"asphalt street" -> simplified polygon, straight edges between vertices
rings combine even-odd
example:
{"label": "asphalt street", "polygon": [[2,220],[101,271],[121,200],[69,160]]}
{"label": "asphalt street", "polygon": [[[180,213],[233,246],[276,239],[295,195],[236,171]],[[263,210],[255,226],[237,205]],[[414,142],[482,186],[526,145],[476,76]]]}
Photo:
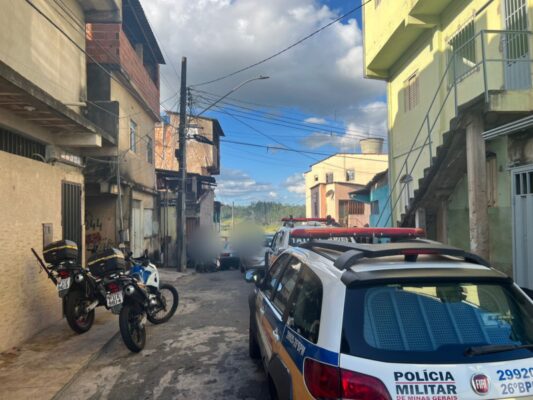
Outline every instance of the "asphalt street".
{"label": "asphalt street", "polygon": [[[180,294],[180,303],[176,314],[166,325],[148,325],[146,348],[139,354],[129,353],[118,333],[91,362],[56,395],[56,399],[249,399],[269,399],[267,385],[262,367],[248,357],[248,329],[249,315],[247,299],[251,286],[245,282],[239,271],[222,271],[216,273],[196,274],[184,277],[174,282]],[[164,277],[171,277],[172,273],[165,273]]]}

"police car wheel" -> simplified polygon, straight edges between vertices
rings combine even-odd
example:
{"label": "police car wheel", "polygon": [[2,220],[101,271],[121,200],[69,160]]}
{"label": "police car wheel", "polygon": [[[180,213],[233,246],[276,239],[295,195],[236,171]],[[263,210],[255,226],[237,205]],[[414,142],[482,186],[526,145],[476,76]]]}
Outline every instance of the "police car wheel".
{"label": "police car wheel", "polygon": [[258,344],[257,341],[255,332],[253,331],[251,323],[250,322],[249,335],[249,354],[250,358],[255,359],[260,359],[261,355],[260,354],[260,349]]}

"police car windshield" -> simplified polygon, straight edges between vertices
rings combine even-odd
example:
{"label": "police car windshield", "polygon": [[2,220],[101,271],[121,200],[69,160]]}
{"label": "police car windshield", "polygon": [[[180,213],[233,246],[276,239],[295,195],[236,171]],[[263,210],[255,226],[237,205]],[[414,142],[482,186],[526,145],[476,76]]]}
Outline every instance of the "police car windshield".
{"label": "police car windshield", "polygon": [[367,287],[348,288],[346,295],[342,344],[342,353],[389,362],[435,363],[467,363],[473,361],[467,350],[487,346],[516,346],[506,352],[479,352],[476,356],[476,361],[498,361],[530,357],[533,343],[533,308],[528,300],[517,290],[510,285],[489,282],[485,283],[453,282],[415,283],[410,284],[391,284]]}

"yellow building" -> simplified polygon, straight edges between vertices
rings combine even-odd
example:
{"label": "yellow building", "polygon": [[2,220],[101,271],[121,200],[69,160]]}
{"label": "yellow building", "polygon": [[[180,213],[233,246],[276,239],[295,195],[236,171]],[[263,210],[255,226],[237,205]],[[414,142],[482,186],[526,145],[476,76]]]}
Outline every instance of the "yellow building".
{"label": "yellow building", "polygon": [[355,201],[350,198],[350,193],[362,188],[378,173],[387,169],[388,156],[381,153],[381,139],[376,147],[372,147],[362,154],[344,153],[336,154],[314,164],[310,168],[305,174],[306,217],[324,218],[329,215],[342,225],[352,227],[356,226],[361,227],[369,224],[370,214],[370,205]]}
{"label": "yellow building", "polygon": [[528,0],[375,0],[365,6],[363,11],[364,47],[364,70],[366,78],[386,80],[387,85],[391,199],[393,224],[406,226],[417,225],[425,227],[430,237],[469,249],[489,259],[497,267],[514,274],[520,285],[533,287],[531,238],[533,234],[533,121],[529,116],[533,110],[531,51],[532,2]]}

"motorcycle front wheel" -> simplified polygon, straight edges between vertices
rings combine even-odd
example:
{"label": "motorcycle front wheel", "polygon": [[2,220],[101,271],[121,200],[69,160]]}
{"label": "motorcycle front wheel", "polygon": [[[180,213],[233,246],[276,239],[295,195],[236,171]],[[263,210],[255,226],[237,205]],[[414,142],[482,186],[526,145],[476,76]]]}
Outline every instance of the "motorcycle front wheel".
{"label": "motorcycle front wheel", "polygon": [[95,316],[95,311],[94,309],[87,313],[84,313],[85,304],[87,300],[81,291],[76,290],[69,292],[65,300],[65,315],[68,323],[71,329],[78,334],[82,334],[90,330],[93,324]]}
{"label": "motorcycle front wheel", "polygon": [[161,284],[159,291],[157,294],[158,304],[154,309],[147,313],[147,319],[153,324],[160,324],[168,321],[175,313],[178,306],[179,300],[179,295],[177,289],[173,286],[169,284]]}
{"label": "motorcycle front wheel", "polygon": [[136,353],[141,351],[145,347],[146,341],[146,329],[142,321],[142,313],[140,313],[130,304],[124,304],[119,315],[119,327],[122,338],[127,348],[131,351]]}

